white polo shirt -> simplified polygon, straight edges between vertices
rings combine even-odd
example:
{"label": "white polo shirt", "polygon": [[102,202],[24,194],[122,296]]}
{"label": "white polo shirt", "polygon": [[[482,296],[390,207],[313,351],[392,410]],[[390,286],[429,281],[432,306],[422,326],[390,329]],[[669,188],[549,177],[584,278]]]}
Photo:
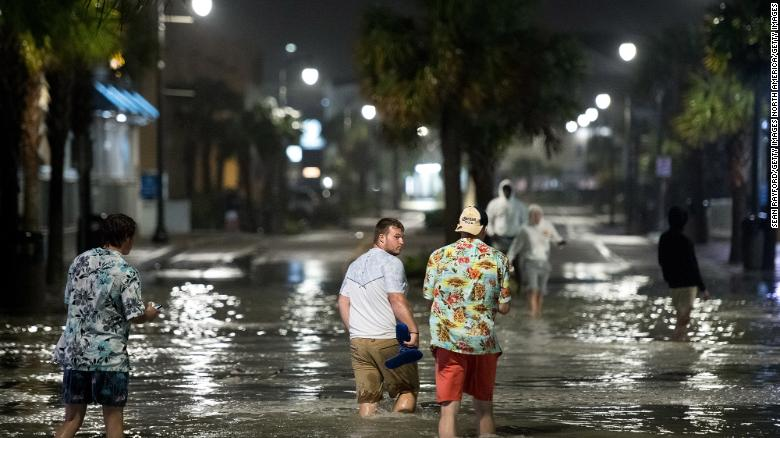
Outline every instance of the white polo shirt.
{"label": "white polo shirt", "polygon": [[400,259],[375,246],[350,264],[339,294],[350,298],[349,329],[351,338],[395,339],[396,319],[389,302],[387,293],[406,293],[408,287],[403,264]]}

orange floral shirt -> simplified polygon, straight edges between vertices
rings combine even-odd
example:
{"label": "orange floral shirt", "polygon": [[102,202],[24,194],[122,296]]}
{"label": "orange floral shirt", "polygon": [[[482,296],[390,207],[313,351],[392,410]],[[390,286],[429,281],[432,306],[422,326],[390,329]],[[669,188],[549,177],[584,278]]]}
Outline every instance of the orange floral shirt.
{"label": "orange floral shirt", "polygon": [[501,352],[494,330],[494,319],[500,303],[508,303],[511,299],[509,284],[509,269],[507,257],[501,252],[476,239],[463,238],[433,252],[430,257],[427,266],[423,292],[424,297],[432,301],[429,323],[432,340],[431,347],[438,347],[463,354],[488,354]]}

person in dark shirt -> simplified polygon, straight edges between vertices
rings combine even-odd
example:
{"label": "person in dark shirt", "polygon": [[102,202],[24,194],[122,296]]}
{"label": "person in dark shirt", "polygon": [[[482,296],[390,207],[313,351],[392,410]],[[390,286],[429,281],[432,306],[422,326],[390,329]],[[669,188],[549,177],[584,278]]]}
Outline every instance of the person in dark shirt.
{"label": "person in dark shirt", "polygon": [[661,267],[664,279],[670,287],[672,298],[672,302],[677,312],[677,320],[673,338],[680,341],[685,338],[687,327],[690,320],[690,314],[697,295],[697,290],[702,292],[703,299],[709,298],[709,294],[704,284],[700,274],[693,244],[691,240],[684,235],[683,229],[687,221],[687,213],[682,209],[676,206],[670,209],[668,215],[669,229],[661,235],[658,248],[658,260]]}

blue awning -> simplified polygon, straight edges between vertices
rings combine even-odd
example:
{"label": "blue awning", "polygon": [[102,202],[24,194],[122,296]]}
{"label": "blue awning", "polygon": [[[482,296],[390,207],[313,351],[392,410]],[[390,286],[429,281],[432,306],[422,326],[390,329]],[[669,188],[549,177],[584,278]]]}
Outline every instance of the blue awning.
{"label": "blue awning", "polygon": [[95,108],[99,110],[116,112],[128,115],[139,117],[147,121],[155,120],[159,117],[159,113],[157,109],[142,96],[137,92],[121,88],[113,85],[101,83],[96,81],[94,86],[98,95],[95,101]]}

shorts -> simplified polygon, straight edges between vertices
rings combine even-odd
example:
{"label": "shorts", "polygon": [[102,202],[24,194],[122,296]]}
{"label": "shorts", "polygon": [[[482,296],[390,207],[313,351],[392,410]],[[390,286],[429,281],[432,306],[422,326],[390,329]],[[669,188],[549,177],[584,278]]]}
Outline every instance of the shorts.
{"label": "shorts", "polygon": [[63,376],[63,403],[68,404],[89,404],[93,403],[113,407],[124,407],[127,401],[129,373],[116,371],[86,371],[65,369]]}
{"label": "shorts", "polygon": [[434,352],[435,364],[436,399],[438,403],[461,400],[464,392],[474,397],[474,399],[485,401],[492,401],[499,353],[476,355],[454,352],[441,348],[436,348]]}
{"label": "shorts", "polygon": [[694,286],[692,287],[671,288],[672,303],[678,313],[688,313],[692,310],[693,304],[696,298],[698,288]]}
{"label": "shorts", "polygon": [[355,377],[358,403],[375,403],[380,401],[386,390],[392,399],[403,393],[412,392],[416,396],[419,390],[419,377],[417,363],[409,363],[394,369],[385,368],[384,362],[399,353],[399,345],[396,339],[380,339],[352,338],[350,342],[352,365]]}
{"label": "shorts", "polygon": [[547,284],[551,269],[549,262],[536,260],[530,260],[527,259],[523,261],[522,269],[523,269],[522,275],[524,280],[525,288],[528,290],[540,291],[543,295],[547,293]]}

